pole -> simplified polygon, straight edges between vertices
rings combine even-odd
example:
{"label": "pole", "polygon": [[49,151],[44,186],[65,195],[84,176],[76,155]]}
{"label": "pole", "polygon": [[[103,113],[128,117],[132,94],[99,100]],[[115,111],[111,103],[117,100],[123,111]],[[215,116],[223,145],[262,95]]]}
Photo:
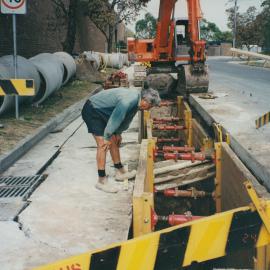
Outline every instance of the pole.
{"label": "pole", "polygon": [[[16,18],[16,14],[14,14],[12,15],[13,27],[13,34],[14,52],[13,58],[14,70],[14,78],[17,79],[17,33]],[[16,118],[18,121],[19,117],[19,98],[17,94],[15,97],[15,102]]]}
{"label": "pole", "polygon": [[237,26],[237,12],[238,0],[235,0],[234,13],[234,24],[233,39],[233,48],[236,48],[236,42]]}

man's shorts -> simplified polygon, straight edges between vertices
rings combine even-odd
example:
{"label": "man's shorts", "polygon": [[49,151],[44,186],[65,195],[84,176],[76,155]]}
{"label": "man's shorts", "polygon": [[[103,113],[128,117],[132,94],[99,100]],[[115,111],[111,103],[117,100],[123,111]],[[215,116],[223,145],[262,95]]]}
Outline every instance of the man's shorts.
{"label": "man's shorts", "polygon": [[104,131],[107,125],[107,123],[100,115],[92,105],[90,101],[91,100],[87,100],[82,110],[82,117],[87,126],[89,134],[90,133],[91,133],[96,136],[104,136]]}

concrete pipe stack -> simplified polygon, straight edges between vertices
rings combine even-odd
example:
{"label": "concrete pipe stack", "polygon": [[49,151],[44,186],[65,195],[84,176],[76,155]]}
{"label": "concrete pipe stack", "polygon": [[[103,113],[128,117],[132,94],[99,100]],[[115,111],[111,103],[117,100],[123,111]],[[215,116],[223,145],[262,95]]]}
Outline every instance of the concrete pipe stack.
{"label": "concrete pipe stack", "polygon": [[101,57],[99,53],[90,51],[87,51],[83,53],[84,56],[87,61],[91,62],[93,67],[96,71],[100,70],[102,62],[102,61]]}
{"label": "concrete pipe stack", "polygon": [[[40,87],[41,81],[39,74],[37,70],[32,62],[22,57],[18,56],[17,61],[18,59],[18,67],[17,78],[26,79],[34,79],[36,93],[38,92]],[[13,57],[12,55],[8,55],[0,58],[0,79],[5,79],[14,78],[14,72]],[[13,96],[0,96],[0,115],[6,112],[15,107],[15,97]],[[26,103],[30,103],[33,101],[34,97],[19,97],[19,104]]]}
{"label": "concrete pipe stack", "polygon": [[124,65],[129,66],[129,63],[127,54],[117,53],[101,53],[89,51],[87,51],[83,53],[83,55],[87,61],[91,62],[93,67],[96,71],[103,69],[105,67],[120,69],[122,69]]}
{"label": "concrete pipe stack", "polygon": [[[37,106],[47,99],[51,94],[59,89],[69,81],[76,73],[76,65],[74,59],[68,54],[64,52],[58,52],[54,54],[43,53],[31,58],[28,60],[22,57],[18,56],[18,78],[25,79],[34,79],[36,93],[34,97],[19,97],[19,103],[33,103]],[[14,78],[13,56],[5,56],[0,58],[0,79],[7,79]],[[15,104],[15,96],[4,96],[0,98],[0,115],[14,108]]]}

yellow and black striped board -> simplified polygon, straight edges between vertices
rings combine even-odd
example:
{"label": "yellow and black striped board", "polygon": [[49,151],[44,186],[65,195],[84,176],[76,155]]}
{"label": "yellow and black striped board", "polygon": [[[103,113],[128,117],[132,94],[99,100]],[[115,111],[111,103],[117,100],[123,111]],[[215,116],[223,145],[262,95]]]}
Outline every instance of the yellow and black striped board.
{"label": "yellow and black striped board", "polygon": [[10,95],[29,96],[34,96],[35,94],[34,80],[28,79],[10,79],[8,80],[0,80],[0,96]]}
{"label": "yellow and black striped board", "polygon": [[257,130],[258,129],[267,124],[270,122],[270,112],[267,113],[263,115],[263,116],[259,118],[255,121],[256,125]]}
{"label": "yellow and black striped board", "polygon": [[257,212],[248,207],[244,207],[207,217],[182,226],[178,226],[152,233],[118,244],[113,245],[104,249],[94,251],[49,265],[37,268],[34,270],[59,270],[63,269],[78,270],[167,270],[192,269],[214,261],[219,258],[225,258],[236,252],[250,250],[255,254],[255,248],[264,246],[270,243],[270,236],[262,222]]}

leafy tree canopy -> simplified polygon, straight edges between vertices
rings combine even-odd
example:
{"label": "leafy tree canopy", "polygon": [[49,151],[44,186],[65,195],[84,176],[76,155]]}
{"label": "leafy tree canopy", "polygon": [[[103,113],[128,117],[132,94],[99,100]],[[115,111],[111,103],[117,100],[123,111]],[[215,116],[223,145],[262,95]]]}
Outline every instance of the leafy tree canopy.
{"label": "leafy tree canopy", "polygon": [[219,43],[222,42],[231,42],[232,40],[232,33],[229,31],[221,31],[217,25],[215,23],[207,21],[208,20],[204,19],[201,22],[201,37],[204,41],[205,40],[210,43],[215,42]]}
{"label": "leafy tree canopy", "polygon": [[154,38],[156,36],[157,20],[151,13],[146,13],[144,19],[138,20],[135,27],[136,35],[137,38],[150,39]]}

